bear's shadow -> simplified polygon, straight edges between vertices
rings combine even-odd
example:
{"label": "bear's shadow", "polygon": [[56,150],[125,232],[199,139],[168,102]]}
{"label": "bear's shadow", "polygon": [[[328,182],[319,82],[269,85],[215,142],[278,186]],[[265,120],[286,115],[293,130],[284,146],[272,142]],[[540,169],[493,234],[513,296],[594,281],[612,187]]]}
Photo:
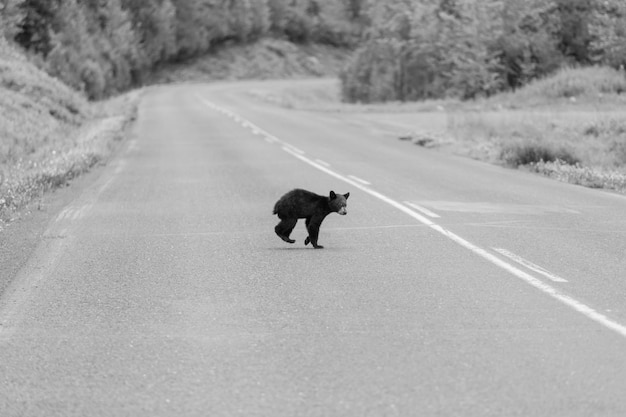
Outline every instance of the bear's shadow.
{"label": "bear's shadow", "polygon": [[273,247],[267,248],[267,250],[274,251],[305,251],[303,250],[315,252],[334,251],[340,251],[346,248],[339,247],[325,246],[321,249],[315,249],[310,246],[289,246],[285,247]]}

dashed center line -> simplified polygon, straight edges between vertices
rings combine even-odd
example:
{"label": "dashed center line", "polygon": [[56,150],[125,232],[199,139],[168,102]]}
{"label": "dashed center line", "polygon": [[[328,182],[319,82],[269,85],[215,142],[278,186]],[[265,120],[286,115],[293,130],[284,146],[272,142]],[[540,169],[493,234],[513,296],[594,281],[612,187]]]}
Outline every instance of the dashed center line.
{"label": "dashed center line", "polygon": [[347,175],[347,177],[362,184],[367,185],[371,185],[371,183],[365,180],[360,178],[353,175]]}
{"label": "dashed center line", "polygon": [[[371,188],[366,184],[349,175],[344,175],[332,170],[318,160],[313,160],[303,156],[305,152],[277,138],[277,142],[281,144],[283,150],[305,163],[331,176],[351,185],[399,210],[482,258],[522,280],[556,300],[601,325],[626,338],[626,326],[608,317],[589,306],[577,300],[524,271],[496,256],[492,253],[470,242],[430,220],[425,214],[421,214],[414,210],[422,212],[411,205],[412,209],[403,204],[388,197]],[[536,272],[541,273],[531,268],[529,264],[545,272],[548,272],[543,269],[527,261],[523,266]],[[209,107],[216,108],[219,107],[197,95],[199,99]],[[500,255],[507,256],[499,251]]]}
{"label": "dashed center line", "polygon": [[441,217],[437,214],[423,207],[411,202],[407,201],[403,202],[409,206],[432,218],[439,218]]}

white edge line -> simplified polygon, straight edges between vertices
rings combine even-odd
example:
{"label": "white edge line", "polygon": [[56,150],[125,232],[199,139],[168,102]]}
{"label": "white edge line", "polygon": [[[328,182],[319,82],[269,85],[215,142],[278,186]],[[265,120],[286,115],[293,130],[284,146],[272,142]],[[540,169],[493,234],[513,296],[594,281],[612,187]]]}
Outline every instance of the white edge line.
{"label": "white edge line", "polygon": [[353,180],[361,183],[365,185],[371,185],[371,183],[365,180],[353,175],[347,175],[347,177]]}
{"label": "white edge line", "polygon": [[437,214],[425,208],[411,202],[407,201],[403,203],[411,207],[432,218],[439,218],[441,217]]}
{"label": "white edge line", "polygon": [[567,283],[568,281],[535,264],[505,249],[499,248],[491,248],[495,251],[508,258],[529,269],[544,276],[554,282]]}
{"label": "white edge line", "polygon": [[585,316],[626,338],[626,326],[619,323],[598,312],[592,308],[567,295],[563,294],[556,289],[525,272],[502,260],[494,255],[436,224],[427,218],[394,200],[353,180],[345,177],[285,147],[283,149],[295,157],[329,175],[349,184],[394,207],[445,236],[495,265],[519,278],[553,298]]}

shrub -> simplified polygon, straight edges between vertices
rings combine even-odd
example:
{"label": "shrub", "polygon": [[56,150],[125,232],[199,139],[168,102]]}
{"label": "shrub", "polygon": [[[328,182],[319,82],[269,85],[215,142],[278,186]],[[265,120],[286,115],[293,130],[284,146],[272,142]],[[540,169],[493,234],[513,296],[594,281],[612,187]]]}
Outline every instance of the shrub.
{"label": "shrub", "polygon": [[579,164],[571,165],[558,160],[551,162],[539,162],[528,166],[532,171],[556,179],[560,181],[592,188],[601,188],[613,190],[620,192],[626,192],[626,174],[620,171],[611,170],[595,169],[583,166]]}
{"label": "shrub", "polygon": [[340,75],[343,100],[349,102],[358,102],[367,103],[385,101],[400,100],[400,95],[398,89],[399,72],[398,61],[401,46],[399,42],[391,40],[381,40],[372,42],[356,51],[350,61],[342,71]]}
{"label": "shrub", "polygon": [[580,161],[572,152],[564,148],[555,148],[548,145],[537,143],[517,143],[504,146],[500,155],[501,160],[510,166],[516,167],[533,164],[541,162],[551,162],[560,161],[566,164],[573,165],[578,164]]}
{"label": "shrub", "polygon": [[85,92],[90,99],[100,99],[104,97],[106,88],[106,81],[102,69],[98,63],[92,60],[86,60],[81,66],[81,72],[80,76],[85,87]]}
{"label": "shrub", "polygon": [[568,67],[560,70],[551,76],[534,82],[525,87],[526,92],[553,99],[586,96],[597,96],[603,94],[621,94],[626,91],[626,78],[623,72],[607,67],[598,67],[574,68]]}

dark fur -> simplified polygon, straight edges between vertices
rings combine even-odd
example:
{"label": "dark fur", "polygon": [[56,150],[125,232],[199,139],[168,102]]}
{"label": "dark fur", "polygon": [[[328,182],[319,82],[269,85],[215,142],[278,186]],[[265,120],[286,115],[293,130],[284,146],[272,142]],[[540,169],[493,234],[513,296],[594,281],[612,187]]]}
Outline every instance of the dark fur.
{"label": "dark fur", "polygon": [[281,197],[276,203],[273,211],[281,220],[275,228],[275,232],[280,238],[289,243],[293,243],[296,241],[289,238],[291,233],[299,219],[304,218],[306,227],[308,232],[308,236],[305,241],[305,245],[311,243],[314,248],[318,249],[323,248],[318,242],[319,229],[324,218],[329,214],[335,212],[342,214],[346,214],[346,201],[350,193],[343,195],[337,194],[332,190],[328,196],[322,196],[309,191],[298,189],[294,189]]}

